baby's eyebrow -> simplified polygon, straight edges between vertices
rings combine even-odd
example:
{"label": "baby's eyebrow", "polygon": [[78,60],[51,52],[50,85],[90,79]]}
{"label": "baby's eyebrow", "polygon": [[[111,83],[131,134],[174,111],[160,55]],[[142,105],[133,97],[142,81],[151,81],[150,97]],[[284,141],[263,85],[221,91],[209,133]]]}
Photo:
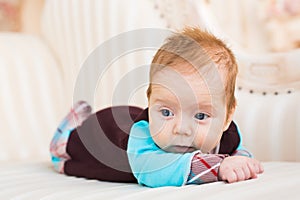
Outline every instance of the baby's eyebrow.
{"label": "baby's eyebrow", "polygon": [[178,102],[171,99],[172,98],[166,99],[157,98],[153,101],[156,103],[169,104],[173,105],[177,105],[178,103]]}
{"label": "baby's eyebrow", "polygon": [[199,105],[198,103],[198,108],[200,108],[202,110],[208,111],[212,113],[216,113],[216,108],[211,104],[206,104],[200,103]]}

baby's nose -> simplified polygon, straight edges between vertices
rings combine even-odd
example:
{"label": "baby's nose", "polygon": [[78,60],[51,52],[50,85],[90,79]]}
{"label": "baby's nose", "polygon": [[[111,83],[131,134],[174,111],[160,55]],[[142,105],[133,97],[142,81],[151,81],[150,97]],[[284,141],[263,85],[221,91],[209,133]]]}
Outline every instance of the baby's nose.
{"label": "baby's nose", "polygon": [[186,121],[182,120],[181,122],[177,122],[174,129],[174,134],[181,135],[191,136],[192,134],[192,129],[190,124]]}

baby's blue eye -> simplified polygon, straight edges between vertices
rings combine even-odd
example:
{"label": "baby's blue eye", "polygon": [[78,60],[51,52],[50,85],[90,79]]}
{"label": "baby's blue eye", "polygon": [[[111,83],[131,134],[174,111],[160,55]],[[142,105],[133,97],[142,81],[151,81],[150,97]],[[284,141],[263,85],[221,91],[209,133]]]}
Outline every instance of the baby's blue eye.
{"label": "baby's blue eye", "polygon": [[203,120],[207,118],[209,116],[207,114],[201,113],[197,113],[195,116],[195,118],[199,120]]}
{"label": "baby's blue eye", "polygon": [[169,110],[167,109],[162,109],[161,111],[162,115],[166,117],[173,116],[175,115]]}

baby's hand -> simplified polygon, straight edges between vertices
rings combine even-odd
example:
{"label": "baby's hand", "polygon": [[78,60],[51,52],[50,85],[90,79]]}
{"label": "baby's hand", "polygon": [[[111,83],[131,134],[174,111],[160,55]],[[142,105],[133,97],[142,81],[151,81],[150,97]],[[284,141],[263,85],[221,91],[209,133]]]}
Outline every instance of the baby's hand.
{"label": "baby's hand", "polygon": [[257,174],[259,174],[263,172],[263,167],[260,162],[255,159],[243,156],[233,156],[229,157],[226,157],[222,162],[219,168],[219,180],[227,181],[227,182],[231,183],[245,180],[253,178],[257,178]]}

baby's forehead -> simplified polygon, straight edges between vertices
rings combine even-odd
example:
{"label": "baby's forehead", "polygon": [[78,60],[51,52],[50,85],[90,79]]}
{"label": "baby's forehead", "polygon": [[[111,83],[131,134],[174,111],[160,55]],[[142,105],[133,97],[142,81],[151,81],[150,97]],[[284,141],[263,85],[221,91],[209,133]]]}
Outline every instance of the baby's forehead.
{"label": "baby's forehead", "polygon": [[167,77],[165,80],[166,81],[156,82],[152,85],[151,102],[162,102],[168,105],[180,105],[180,107],[185,107],[194,108],[198,106],[208,105],[218,109],[220,105],[224,105],[225,101],[225,94],[222,89],[218,91],[216,88],[210,89],[202,80],[198,83],[182,82],[179,80],[174,81],[170,81]]}
{"label": "baby's forehead", "polygon": [[187,80],[185,79],[190,78],[194,81],[201,82],[205,82],[208,86],[211,85],[219,85],[223,87],[224,85],[224,80],[226,76],[226,71],[213,62],[210,62],[200,66],[195,64],[186,62],[181,62],[183,63],[178,63],[169,65],[167,66],[163,66],[157,71],[153,74],[152,79],[157,81],[162,79],[165,81],[169,80],[170,81],[174,81]]}
{"label": "baby's forehead", "polygon": [[201,71],[195,68],[189,66],[184,68],[184,70],[180,67],[166,67],[156,73],[152,80],[151,85],[160,85],[160,87],[164,87],[167,89],[181,93],[186,94],[192,93],[203,94],[211,94],[224,95],[224,87],[221,76],[219,74],[218,70],[213,70]]}

